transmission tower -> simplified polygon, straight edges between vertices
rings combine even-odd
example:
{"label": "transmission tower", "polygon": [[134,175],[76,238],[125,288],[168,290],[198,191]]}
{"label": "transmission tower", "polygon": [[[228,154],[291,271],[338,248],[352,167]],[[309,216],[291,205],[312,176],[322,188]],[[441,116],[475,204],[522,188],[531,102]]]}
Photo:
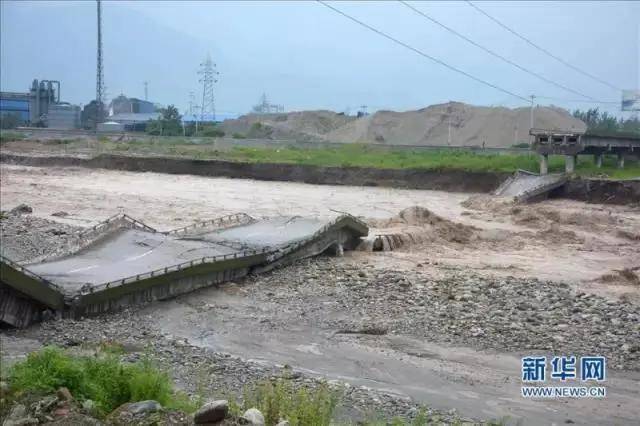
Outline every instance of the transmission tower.
{"label": "transmission tower", "polygon": [[193,91],[190,91],[189,94],[189,102],[188,113],[190,116],[194,115],[194,111],[196,106],[195,97],[195,95]]}
{"label": "transmission tower", "polygon": [[145,101],[148,101],[148,82],[146,81],[144,81],[144,97]]}
{"label": "transmission tower", "polygon": [[210,55],[207,55],[206,60],[200,65],[200,69],[198,73],[201,76],[199,82],[203,84],[201,111],[200,109],[201,121],[204,121],[205,115],[211,115],[213,121],[215,121],[215,103],[213,85],[218,81],[217,77],[219,73],[216,69],[216,64],[212,62]]}
{"label": "transmission tower", "polygon": [[102,120],[104,113],[104,107],[103,103],[104,93],[103,68],[102,45],[102,33],[101,4],[101,0],[97,0],[97,60],[96,83],[96,116],[94,124],[96,131],[98,122]]}

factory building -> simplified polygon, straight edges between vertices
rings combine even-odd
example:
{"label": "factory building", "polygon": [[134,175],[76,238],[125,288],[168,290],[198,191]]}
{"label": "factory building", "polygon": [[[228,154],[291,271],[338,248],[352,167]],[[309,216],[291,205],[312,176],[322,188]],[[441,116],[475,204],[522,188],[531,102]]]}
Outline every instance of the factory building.
{"label": "factory building", "polygon": [[0,119],[4,121],[5,120],[14,119],[14,125],[18,125],[22,126],[26,125],[30,122],[29,94],[25,93],[7,92],[0,92]]}
{"label": "factory building", "polygon": [[112,100],[109,107],[109,115],[111,116],[119,114],[142,113],[147,114],[156,112],[156,108],[153,103],[135,98],[128,98],[122,94]]}
{"label": "factory building", "polygon": [[5,119],[8,115],[17,118],[17,125],[22,125],[46,127],[60,129],[78,128],[80,124],[80,107],[60,102],[60,82],[53,80],[40,80],[34,79],[29,92],[20,93],[14,92],[0,92],[0,115]]}

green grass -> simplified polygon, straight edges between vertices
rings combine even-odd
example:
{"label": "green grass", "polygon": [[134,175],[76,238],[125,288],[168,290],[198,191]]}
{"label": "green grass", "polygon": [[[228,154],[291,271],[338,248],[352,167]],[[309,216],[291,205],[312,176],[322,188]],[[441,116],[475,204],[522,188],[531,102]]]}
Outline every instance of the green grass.
{"label": "green grass", "polygon": [[[455,170],[473,172],[513,172],[519,169],[537,172],[539,169],[538,156],[532,153],[516,154],[486,154],[460,150],[414,150],[384,149],[359,145],[348,145],[334,149],[309,149],[283,148],[279,149],[238,147],[227,153],[222,153],[221,156],[232,160],[259,163],[284,163],[321,166],[350,167],[369,167],[387,169]],[[640,177],[640,162],[628,159],[624,169],[617,169],[615,157],[605,157],[602,169],[596,168],[592,156],[580,156],[575,173],[581,176],[605,176],[618,179]],[[564,156],[551,156],[549,160],[549,172],[564,172]]]}
{"label": "green grass", "polygon": [[[160,154],[200,159],[218,159],[254,163],[278,163],[333,167],[363,167],[387,169],[418,169],[442,171],[449,170],[475,172],[494,172],[511,173],[519,169],[537,172],[539,168],[538,156],[533,153],[496,153],[476,152],[458,149],[436,150],[415,150],[374,147],[361,144],[346,144],[342,147],[309,149],[293,147],[279,148],[264,148],[236,147],[227,151],[217,149],[206,143],[183,143],[183,141],[159,140],[157,141],[134,141],[127,143],[110,143],[105,145],[106,151],[147,153]],[[617,169],[615,156],[605,156],[601,170],[596,168],[592,156],[579,156],[575,174],[582,176],[599,176],[620,179],[640,177],[640,162],[628,158],[624,169]],[[549,156],[549,172],[564,172],[564,156]]]}
{"label": "green grass", "polygon": [[39,351],[29,354],[27,359],[12,366],[7,373],[10,389],[14,394],[54,392],[61,387],[67,387],[74,397],[80,401],[89,399],[94,401],[101,414],[105,415],[123,403],[145,400],[156,400],[164,406],[191,412],[197,408],[186,395],[174,391],[172,383],[167,373],[157,367],[149,359],[134,363],[122,363],[116,353],[117,349],[110,347],[108,351],[97,356],[75,356],[55,347],[47,347]]}
{"label": "green grass", "polygon": [[[265,147],[257,148],[236,146],[231,149],[216,148],[211,138],[155,137],[150,139],[132,140],[126,142],[100,141],[100,152],[109,153],[148,155],[164,155],[198,159],[217,159],[241,162],[260,163],[294,164],[331,167],[360,167],[390,169],[416,169],[442,171],[452,171],[512,173],[519,169],[535,172],[539,170],[538,156],[533,152],[513,153],[496,153],[488,151],[473,151],[461,149],[443,149],[437,150],[384,147],[361,144],[348,144],[334,148]],[[602,169],[595,168],[593,156],[579,156],[575,174],[586,177],[604,177],[618,179],[624,179],[640,177],[640,161],[628,158],[624,169],[617,169],[615,156],[605,156]],[[564,172],[564,156],[549,156],[549,172]],[[85,143],[70,141],[67,146],[67,150],[73,150],[75,146],[84,147]]]}
{"label": "green grass", "polygon": [[256,408],[262,412],[267,426],[276,425],[280,420],[287,419],[291,426],[330,426],[341,395],[337,391],[331,390],[325,383],[316,388],[301,387],[296,390],[289,380],[280,379],[276,381],[268,381],[260,382],[250,389],[245,389],[241,404],[230,398],[230,409],[233,414],[240,415],[249,408]]}
{"label": "green grass", "polygon": [[3,130],[4,131],[0,131],[0,143],[5,143],[5,142],[21,140],[25,138],[24,134],[17,132],[15,132]]}

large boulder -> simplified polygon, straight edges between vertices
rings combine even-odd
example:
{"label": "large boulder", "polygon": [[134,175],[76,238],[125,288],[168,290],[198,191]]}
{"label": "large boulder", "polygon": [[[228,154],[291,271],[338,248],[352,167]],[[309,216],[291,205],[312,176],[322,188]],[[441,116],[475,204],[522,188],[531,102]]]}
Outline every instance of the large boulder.
{"label": "large boulder", "polygon": [[214,423],[224,419],[227,415],[229,407],[227,400],[216,400],[207,403],[198,410],[196,412],[194,415],[194,424],[201,424]]}
{"label": "large boulder", "polygon": [[33,210],[29,205],[25,204],[21,204],[10,210],[10,212],[8,213],[15,215],[29,214],[33,212]]}
{"label": "large boulder", "polygon": [[263,415],[258,409],[254,408],[250,408],[243,413],[242,419],[243,419],[253,426],[265,426],[265,420]]}

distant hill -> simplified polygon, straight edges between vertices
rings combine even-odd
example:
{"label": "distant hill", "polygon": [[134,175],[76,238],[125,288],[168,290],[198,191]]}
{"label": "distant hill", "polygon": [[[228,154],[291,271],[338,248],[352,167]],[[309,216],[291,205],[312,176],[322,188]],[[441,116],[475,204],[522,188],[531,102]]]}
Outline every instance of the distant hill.
{"label": "distant hill", "polygon": [[352,116],[325,110],[315,110],[313,111],[301,111],[285,113],[259,114],[247,114],[233,120],[226,120],[222,122],[221,127],[228,136],[237,133],[250,138],[291,139],[302,141],[322,141],[326,139],[325,135],[342,127],[356,119]]}
{"label": "distant hill", "polygon": [[[309,141],[327,141],[345,143],[383,143],[395,145],[438,146],[478,146],[495,147],[509,147],[529,140],[530,108],[515,108],[474,106],[456,102],[434,105],[419,110],[402,112],[379,111],[369,116],[358,118],[329,111],[305,111],[266,115],[249,114],[234,120],[225,120],[221,126],[227,134],[238,133],[248,137],[278,139],[291,139]],[[536,107],[534,111],[535,122],[534,127],[541,128],[585,131],[586,127],[584,123],[570,115],[568,111],[553,107]]]}

